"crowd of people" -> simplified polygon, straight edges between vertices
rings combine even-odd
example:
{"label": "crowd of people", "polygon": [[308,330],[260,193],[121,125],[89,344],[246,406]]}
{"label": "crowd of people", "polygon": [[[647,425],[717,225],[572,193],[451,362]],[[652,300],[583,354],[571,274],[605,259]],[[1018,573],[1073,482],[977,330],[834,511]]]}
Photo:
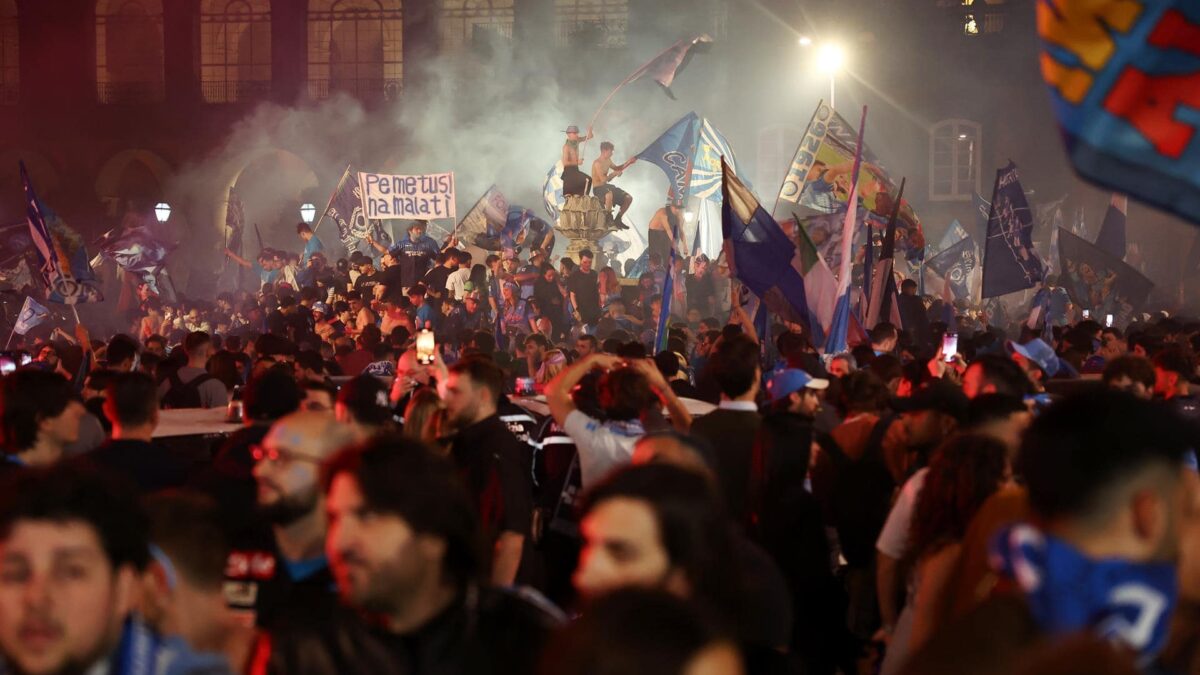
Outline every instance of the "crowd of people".
{"label": "crowd of people", "polygon": [[[664,335],[658,335],[667,275],[660,256],[629,281],[585,250],[554,265],[549,246],[491,254],[479,264],[451,237],[439,245],[418,221],[399,244],[329,263],[311,228],[297,226],[306,249],[295,257],[267,249],[252,263],[258,290],[167,306],[146,286],[127,330],[102,340],[82,326],[40,333],[0,383],[0,673],[623,673],[1200,673],[1200,487],[1196,467],[1200,323],[1160,317],[1117,329],[1086,320],[1063,326],[996,326],[962,315],[950,326],[905,283],[900,307],[907,326],[879,323],[849,352],[822,356],[804,325],[783,323],[760,336],[714,262],[700,256],[679,264]],[[216,437],[161,438],[155,433],[165,410],[227,407],[241,427]]]}

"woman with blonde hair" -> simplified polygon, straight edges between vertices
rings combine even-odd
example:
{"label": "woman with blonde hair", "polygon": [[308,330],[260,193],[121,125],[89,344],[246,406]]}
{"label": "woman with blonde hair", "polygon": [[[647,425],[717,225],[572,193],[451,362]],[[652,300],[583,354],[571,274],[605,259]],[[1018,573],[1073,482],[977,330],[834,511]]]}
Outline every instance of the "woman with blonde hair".
{"label": "woman with blonde hair", "polygon": [[538,369],[535,376],[535,388],[538,394],[544,393],[544,389],[547,383],[559,374],[567,365],[566,357],[563,351],[559,349],[553,349],[546,352],[541,365]]}
{"label": "woman with blonde hair", "polygon": [[424,442],[437,448],[437,439],[440,429],[437,419],[438,414],[444,410],[444,404],[433,387],[422,387],[413,392],[404,412],[404,421],[402,429],[403,436]]}

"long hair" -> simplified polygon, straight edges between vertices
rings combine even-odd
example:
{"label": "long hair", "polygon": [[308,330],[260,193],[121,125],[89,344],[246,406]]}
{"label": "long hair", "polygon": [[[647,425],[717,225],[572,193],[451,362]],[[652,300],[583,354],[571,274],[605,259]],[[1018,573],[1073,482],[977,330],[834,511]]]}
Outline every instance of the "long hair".
{"label": "long hair", "polygon": [[1006,445],[991,436],[980,434],[962,434],[951,437],[935,451],[917,501],[910,532],[910,556],[914,560],[936,552],[944,546],[962,538],[971,520],[985,500],[998,489],[1006,474],[1008,463]]}

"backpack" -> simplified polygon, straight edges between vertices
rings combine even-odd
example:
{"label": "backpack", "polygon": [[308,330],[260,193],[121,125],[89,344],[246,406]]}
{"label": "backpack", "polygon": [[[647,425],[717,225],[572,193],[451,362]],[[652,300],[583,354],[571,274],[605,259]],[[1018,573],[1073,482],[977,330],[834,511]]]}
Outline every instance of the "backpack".
{"label": "backpack", "polygon": [[895,418],[886,416],[877,422],[871,433],[863,456],[856,460],[850,459],[834,442],[831,454],[835,472],[831,494],[834,522],[843,554],[849,564],[856,567],[869,565],[875,558],[875,544],[890,511],[895,484],[883,458],[882,445],[884,434]]}
{"label": "backpack", "polygon": [[207,373],[202,374],[184,384],[179,377],[178,372],[173,372],[168,377],[170,387],[160,402],[161,409],[204,408],[199,388],[204,383],[214,378]]}

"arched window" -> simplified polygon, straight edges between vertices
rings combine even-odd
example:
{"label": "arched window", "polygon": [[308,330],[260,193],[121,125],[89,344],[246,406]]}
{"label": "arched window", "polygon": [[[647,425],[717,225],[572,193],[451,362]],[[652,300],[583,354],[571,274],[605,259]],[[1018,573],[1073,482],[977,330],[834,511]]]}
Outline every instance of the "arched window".
{"label": "arched window", "polygon": [[402,85],[402,43],[403,21],[401,0],[310,0],[308,20],[308,87],[310,96],[315,99],[325,99],[334,91],[344,91],[367,100],[393,100],[398,98]]}
{"label": "arched window", "polygon": [[162,101],[164,96],[163,19],[161,0],[98,0],[96,6],[96,57],[98,98],[101,103],[139,104]]}
{"label": "arched window", "polygon": [[448,51],[468,46],[477,40],[495,36],[512,37],[514,16],[514,0],[440,0],[440,14],[439,18],[440,42],[443,51]]}
{"label": "arched window", "polygon": [[930,143],[930,199],[934,201],[970,201],[980,187],[981,147],[981,127],[979,123],[957,119],[939,121],[931,128]]}
{"label": "arched window", "polygon": [[230,103],[260,96],[269,91],[271,80],[271,18],[269,0],[203,0],[200,11],[200,75],[203,99],[210,103]]}
{"label": "arched window", "polygon": [[17,103],[20,87],[18,13],[15,0],[3,0],[0,4],[0,104],[8,105]]}
{"label": "arched window", "polygon": [[555,0],[556,18],[556,33],[558,45],[566,47],[620,47],[626,45],[626,32],[628,20],[628,0]]}

